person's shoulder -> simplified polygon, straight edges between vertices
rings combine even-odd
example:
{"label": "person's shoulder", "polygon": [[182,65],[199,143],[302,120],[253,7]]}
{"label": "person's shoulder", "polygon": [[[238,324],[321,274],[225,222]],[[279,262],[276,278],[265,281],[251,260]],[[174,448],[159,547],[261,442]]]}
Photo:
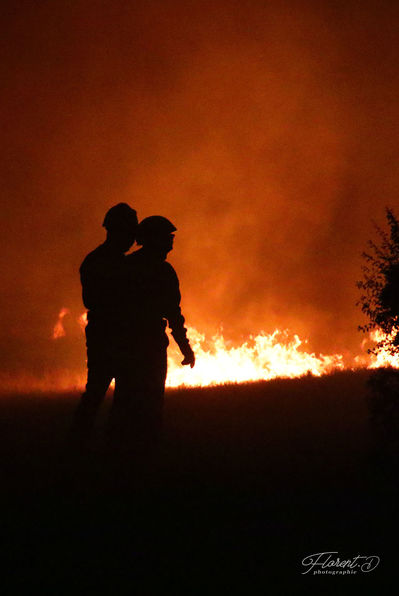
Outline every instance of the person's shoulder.
{"label": "person's shoulder", "polygon": [[92,251],[86,255],[80,266],[81,271],[94,264],[104,256],[105,254],[104,244],[101,244],[96,248]]}
{"label": "person's shoulder", "polygon": [[165,260],[164,262],[163,260],[162,266],[165,271],[171,274],[177,275],[176,274],[176,272],[174,268],[171,264],[171,263]]}
{"label": "person's shoulder", "polygon": [[178,277],[176,272],[173,266],[167,261],[163,261],[162,266],[162,270],[164,275],[169,279],[178,280]]}

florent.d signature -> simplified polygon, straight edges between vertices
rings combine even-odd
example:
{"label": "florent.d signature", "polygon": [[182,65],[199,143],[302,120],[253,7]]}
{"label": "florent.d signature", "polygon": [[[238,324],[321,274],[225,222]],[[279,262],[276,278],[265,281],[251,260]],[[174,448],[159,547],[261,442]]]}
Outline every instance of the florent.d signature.
{"label": "florent.d signature", "polygon": [[301,574],[307,574],[311,572],[315,575],[318,574],[345,575],[354,574],[359,571],[365,573],[373,571],[380,564],[380,558],[376,555],[357,555],[351,558],[340,558],[337,551],[324,551],[306,556],[302,561],[302,566],[306,568]]}

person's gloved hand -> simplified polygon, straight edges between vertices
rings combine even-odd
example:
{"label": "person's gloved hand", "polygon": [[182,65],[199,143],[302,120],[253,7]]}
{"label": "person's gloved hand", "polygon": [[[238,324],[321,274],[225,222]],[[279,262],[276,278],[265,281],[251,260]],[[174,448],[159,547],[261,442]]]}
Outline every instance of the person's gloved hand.
{"label": "person's gloved hand", "polygon": [[195,364],[195,357],[194,353],[191,348],[190,345],[186,345],[188,346],[181,350],[184,357],[183,361],[180,363],[183,365],[190,365],[191,368],[193,368]]}

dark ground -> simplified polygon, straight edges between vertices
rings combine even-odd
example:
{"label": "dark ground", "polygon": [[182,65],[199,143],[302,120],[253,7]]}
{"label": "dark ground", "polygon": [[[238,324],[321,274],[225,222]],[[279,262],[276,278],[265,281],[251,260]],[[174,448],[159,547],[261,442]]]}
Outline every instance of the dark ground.
{"label": "dark ground", "polygon": [[[9,583],[16,594],[30,593],[37,582],[42,593],[100,593],[227,594],[231,592],[247,594],[356,594],[375,594],[381,589],[386,594],[395,593],[397,542],[397,455],[396,440],[370,422],[370,413],[366,398],[368,371],[338,373],[320,378],[311,377],[205,389],[172,390],[167,393],[164,448],[160,456],[136,463],[130,456],[108,454],[101,442],[109,400],[102,410],[90,453],[77,457],[65,449],[65,438],[78,395],[5,396],[0,399],[1,423],[1,460],[4,480],[2,514],[2,562],[6,564],[1,583]],[[382,561],[375,571],[348,576],[303,575],[302,558],[323,551],[337,551],[341,559],[364,555],[378,555]]]}

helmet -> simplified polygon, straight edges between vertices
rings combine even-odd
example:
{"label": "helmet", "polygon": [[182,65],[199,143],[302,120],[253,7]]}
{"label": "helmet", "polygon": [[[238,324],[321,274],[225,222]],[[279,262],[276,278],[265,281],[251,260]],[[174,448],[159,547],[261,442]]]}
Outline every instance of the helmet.
{"label": "helmet", "polygon": [[136,236],[136,243],[142,246],[153,239],[175,232],[177,228],[166,218],[161,216],[155,215],[156,216],[151,216],[144,219],[138,224]]}
{"label": "helmet", "polygon": [[135,210],[131,208],[128,204],[124,203],[119,203],[108,210],[105,216],[103,223],[103,228],[104,226],[108,232],[111,229],[129,229],[134,230],[138,223],[137,215]]}

